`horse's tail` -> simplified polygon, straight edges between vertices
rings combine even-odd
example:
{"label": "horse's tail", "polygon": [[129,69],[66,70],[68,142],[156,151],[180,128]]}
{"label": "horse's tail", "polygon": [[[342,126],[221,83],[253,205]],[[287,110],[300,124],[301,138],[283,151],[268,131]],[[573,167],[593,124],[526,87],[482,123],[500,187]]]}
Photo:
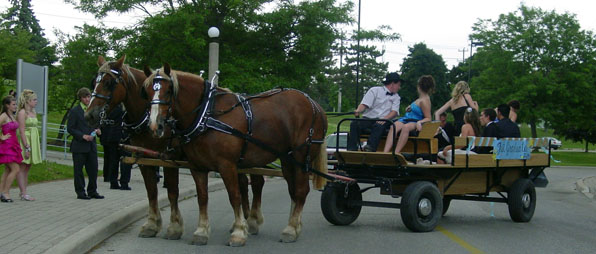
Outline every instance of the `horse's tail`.
{"label": "horse's tail", "polygon": [[[318,171],[326,174],[328,171],[328,167],[327,154],[326,152],[327,142],[325,138],[324,141],[319,147],[319,153],[316,157],[313,164],[313,168]],[[313,184],[313,188],[316,190],[322,190],[325,186],[327,181],[326,178],[320,176],[316,174],[313,174],[313,178],[312,180]]]}

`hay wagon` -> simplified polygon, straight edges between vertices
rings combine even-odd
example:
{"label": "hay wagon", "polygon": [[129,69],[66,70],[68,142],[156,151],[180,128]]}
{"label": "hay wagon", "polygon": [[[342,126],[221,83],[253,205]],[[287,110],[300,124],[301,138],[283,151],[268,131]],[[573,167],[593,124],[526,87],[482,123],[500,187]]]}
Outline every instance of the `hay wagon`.
{"label": "hay wagon", "polygon": [[[492,138],[468,137],[455,139],[455,147],[466,146],[470,149],[463,150],[459,153],[452,153],[451,164],[425,164],[407,161],[402,154],[376,152],[348,151],[335,151],[337,175],[342,176],[344,180],[328,182],[321,196],[321,206],[324,217],[331,223],[337,225],[349,225],[357,219],[363,206],[394,208],[400,209],[402,221],[409,230],[416,232],[431,232],[438,224],[441,217],[448,210],[451,200],[483,201],[504,203],[508,205],[510,217],[514,222],[529,222],[533,216],[536,204],[536,191],[532,180],[550,165],[550,147],[548,138],[529,139],[525,138],[509,138],[499,140]],[[409,152],[412,158],[420,157],[423,153],[436,154],[436,140],[432,137],[419,136],[409,140],[404,152]],[[401,203],[378,202],[362,200],[362,193],[376,188],[380,189],[380,194],[401,197]],[[473,147],[494,147],[495,152],[491,154],[475,154],[469,150]],[[434,135],[439,126],[431,124],[426,124],[422,127]],[[368,184],[368,187],[361,189],[361,184]],[[419,143],[425,144],[421,151]]]}

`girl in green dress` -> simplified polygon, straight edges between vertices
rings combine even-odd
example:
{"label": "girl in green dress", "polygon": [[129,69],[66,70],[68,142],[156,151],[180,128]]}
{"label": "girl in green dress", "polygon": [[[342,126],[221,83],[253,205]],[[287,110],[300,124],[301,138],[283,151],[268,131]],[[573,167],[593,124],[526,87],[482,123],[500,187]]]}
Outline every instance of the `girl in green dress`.
{"label": "girl in green dress", "polygon": [[21,200],[28,201],[36,200],[27,193],[28,175],[31,165],[41,163],[40,138],[39,139],[38,121],[35,109],[37,102],[37,96],[32,90],[26,89],[21,93],[19,100],[17,118],[19,123],[19,135],[27,138],[21,138],[21,145],[23,161],[20,165],[20,170],[17,176],[17,179],[21,194],[20,193]]}

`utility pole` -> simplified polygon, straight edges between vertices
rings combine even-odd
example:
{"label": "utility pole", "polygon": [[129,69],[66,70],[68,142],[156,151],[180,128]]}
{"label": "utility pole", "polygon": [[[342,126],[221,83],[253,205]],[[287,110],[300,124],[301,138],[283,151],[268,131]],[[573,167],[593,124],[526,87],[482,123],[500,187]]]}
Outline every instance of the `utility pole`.
{"label": "utility pole", "polygon": [[358,21],[357,40],[357,57],[356,76],[356,95],[355,102],[356,108],[359,104],[359,80],[360,50],[360,34],[361,6],[361,0],[359,0],[358,11]]}
{"label": "utility pole", "polygon": [[463,48],[460,50],[458,50],[458,52],[462,52],[462,64],[465,60],[465,53],[467,50],[467,48]]}
{"label": "utility pole", "polygon": [[[341,88],[341,80],[338,84],[338,93],[337,108],[337,112],[341,112],[342,111],[341,106],[342,93]],[[339,65],[340,70],[342,69],[343,65],[343,31],[342,34],[340,46],[340,67]],[[343,79],[344,78],[340,79],[343,80]]]}
{"label": "utility pole", "polygon": [[471,40],[470,43],[470,49],[469,70],[468,81],[466,82],[470,83],[471,75],[472,63],[472,59],[473,47],[476,46],[484,46],[484,43],[480,42],[475,42]]}

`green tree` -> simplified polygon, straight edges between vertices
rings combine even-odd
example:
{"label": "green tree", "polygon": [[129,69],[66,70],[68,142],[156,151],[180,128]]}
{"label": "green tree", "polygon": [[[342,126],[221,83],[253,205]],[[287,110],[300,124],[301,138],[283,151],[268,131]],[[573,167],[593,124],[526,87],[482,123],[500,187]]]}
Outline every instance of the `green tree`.
{"label": "green tree", "polygon": [[55,52],[55,47],[51,46],[48,40],[44,37],[45,35],[31,8],[31,0],[10,0],[12,5],[6,12],[2,14],[2,20],[0,27],[9,31],[15,36],[22,31],[28,31],[31,35],[28,46],[31,51],[35,52],[35,56],[32,63],[44,66],[51,66],[57,59]]}
{"label": "green tree", "polygon": [[[388,62],[379,62],[379,59],[385,54],[384,50],[380,50],[374,43],[398,40],[401,35],[391,32],[390,26],[382,26],[373,30],[361,30],[359,35],[357,31],[353,31],[351,37],[338,40],[340,44],[338,49],[342,51],[344,65],[331,71],[333,80],[336,85],[331,88],[336,92],[339,88],[335,86],[340,86],[342,90],[342,109],[337,109],[337,111],[350,111],[356,108],[363,96],[369,88],[380,85],[388,70]],[[360,53],[359,69],[358,98],[356,98],[356,94],[357,84],[356,79],[358,60],[358,53]],[[334,92],[330,97],[333,102],[337,102],[337,93]],[[360,38],[360,47],[356,44]],[[340,47],[343,43],[346,47]]]}
{"label": "green tree", "polygon": [[472,76],[471,86],[480,93],[477,99],[481,105],[490,105],[495,106],[513,99],[519,100],[523,106],[519,115],[521,120],[530,124],[533,137],[536,137],[536,123],[541,120],[547,121],[557,132],[563,132],[569,124],[581,126],[595,126],[596,124],[591,114],[596,108],[594,87],[595,81],[594,76],[591,72],[595,56],[596,45],[592,32],[582,30],[574,15],[566,13],[562,14],[522,5],[517,11],[500,15],[497,20],[480,20],[473,27],[472,40],[482,42],[485,46],[478,49],[478,53],[474,55],[474,69],[478,68],[478,76]]}
{"label": "green tree", "polygon": [[19,58],[29,62],[33,61],[35,54],[28,46],[31,34],[22,30],[15,30],[15,33],[12,32],[5,29],[0,29],[0,82],[1,86],[0,95],[4,95],[8,90],[16,88],[15,78],[16,80],[16,63]]}
{"label": "green tree", "polygon": [[[234,0],[200,1],[126,1],[73,0],[68,2],[76,4],[79,9],[101,16],[109,12],[125,12],[134,8],[143,8],[148,5],[161,5],[162,11],[158,14],[148,17],[137,24],[132,24],[134,28],[112,32],[112,39],[119,41],[116,52],[128,54],[127,61],[134,66],[148,65],[157,68],[167,61],[175,69],[196,73],[200,70],[206,70],[208,62],[208,40],[206,31],[211,26],[217,26],[221,32],[219,39],[220,47],[220,84],[237,92],[256,93],[278,86],[296,88],[313,94],[318,91],[328,91],[317,87],[329,84],[326,76],[322,75],[332,64],[331,46],[338,35],[337,27],[350,21],[348,14],[353,5],[349,2],[337,4],[335,0],[307,1],[302,2],[254,0],[246,1]],[[265,3],[276,3],[275,8],[264,10]]]}
{"label": "green tree", "polygon": [[405,108],[412,102],[418,98],[417,89],[417,80],[423,75],[432,75],[435,80],[435,91],[431,97],[432,109],[440,108],[446,101],[450,99],[450,92],[447,83],[447,67],[442,57],[429,48],[423,43],[418,43],[409,48],[409,54],[404,59],[401,69],[402,77],[405,81],[401,86],[399,93],[401,98],[401,107]]}

